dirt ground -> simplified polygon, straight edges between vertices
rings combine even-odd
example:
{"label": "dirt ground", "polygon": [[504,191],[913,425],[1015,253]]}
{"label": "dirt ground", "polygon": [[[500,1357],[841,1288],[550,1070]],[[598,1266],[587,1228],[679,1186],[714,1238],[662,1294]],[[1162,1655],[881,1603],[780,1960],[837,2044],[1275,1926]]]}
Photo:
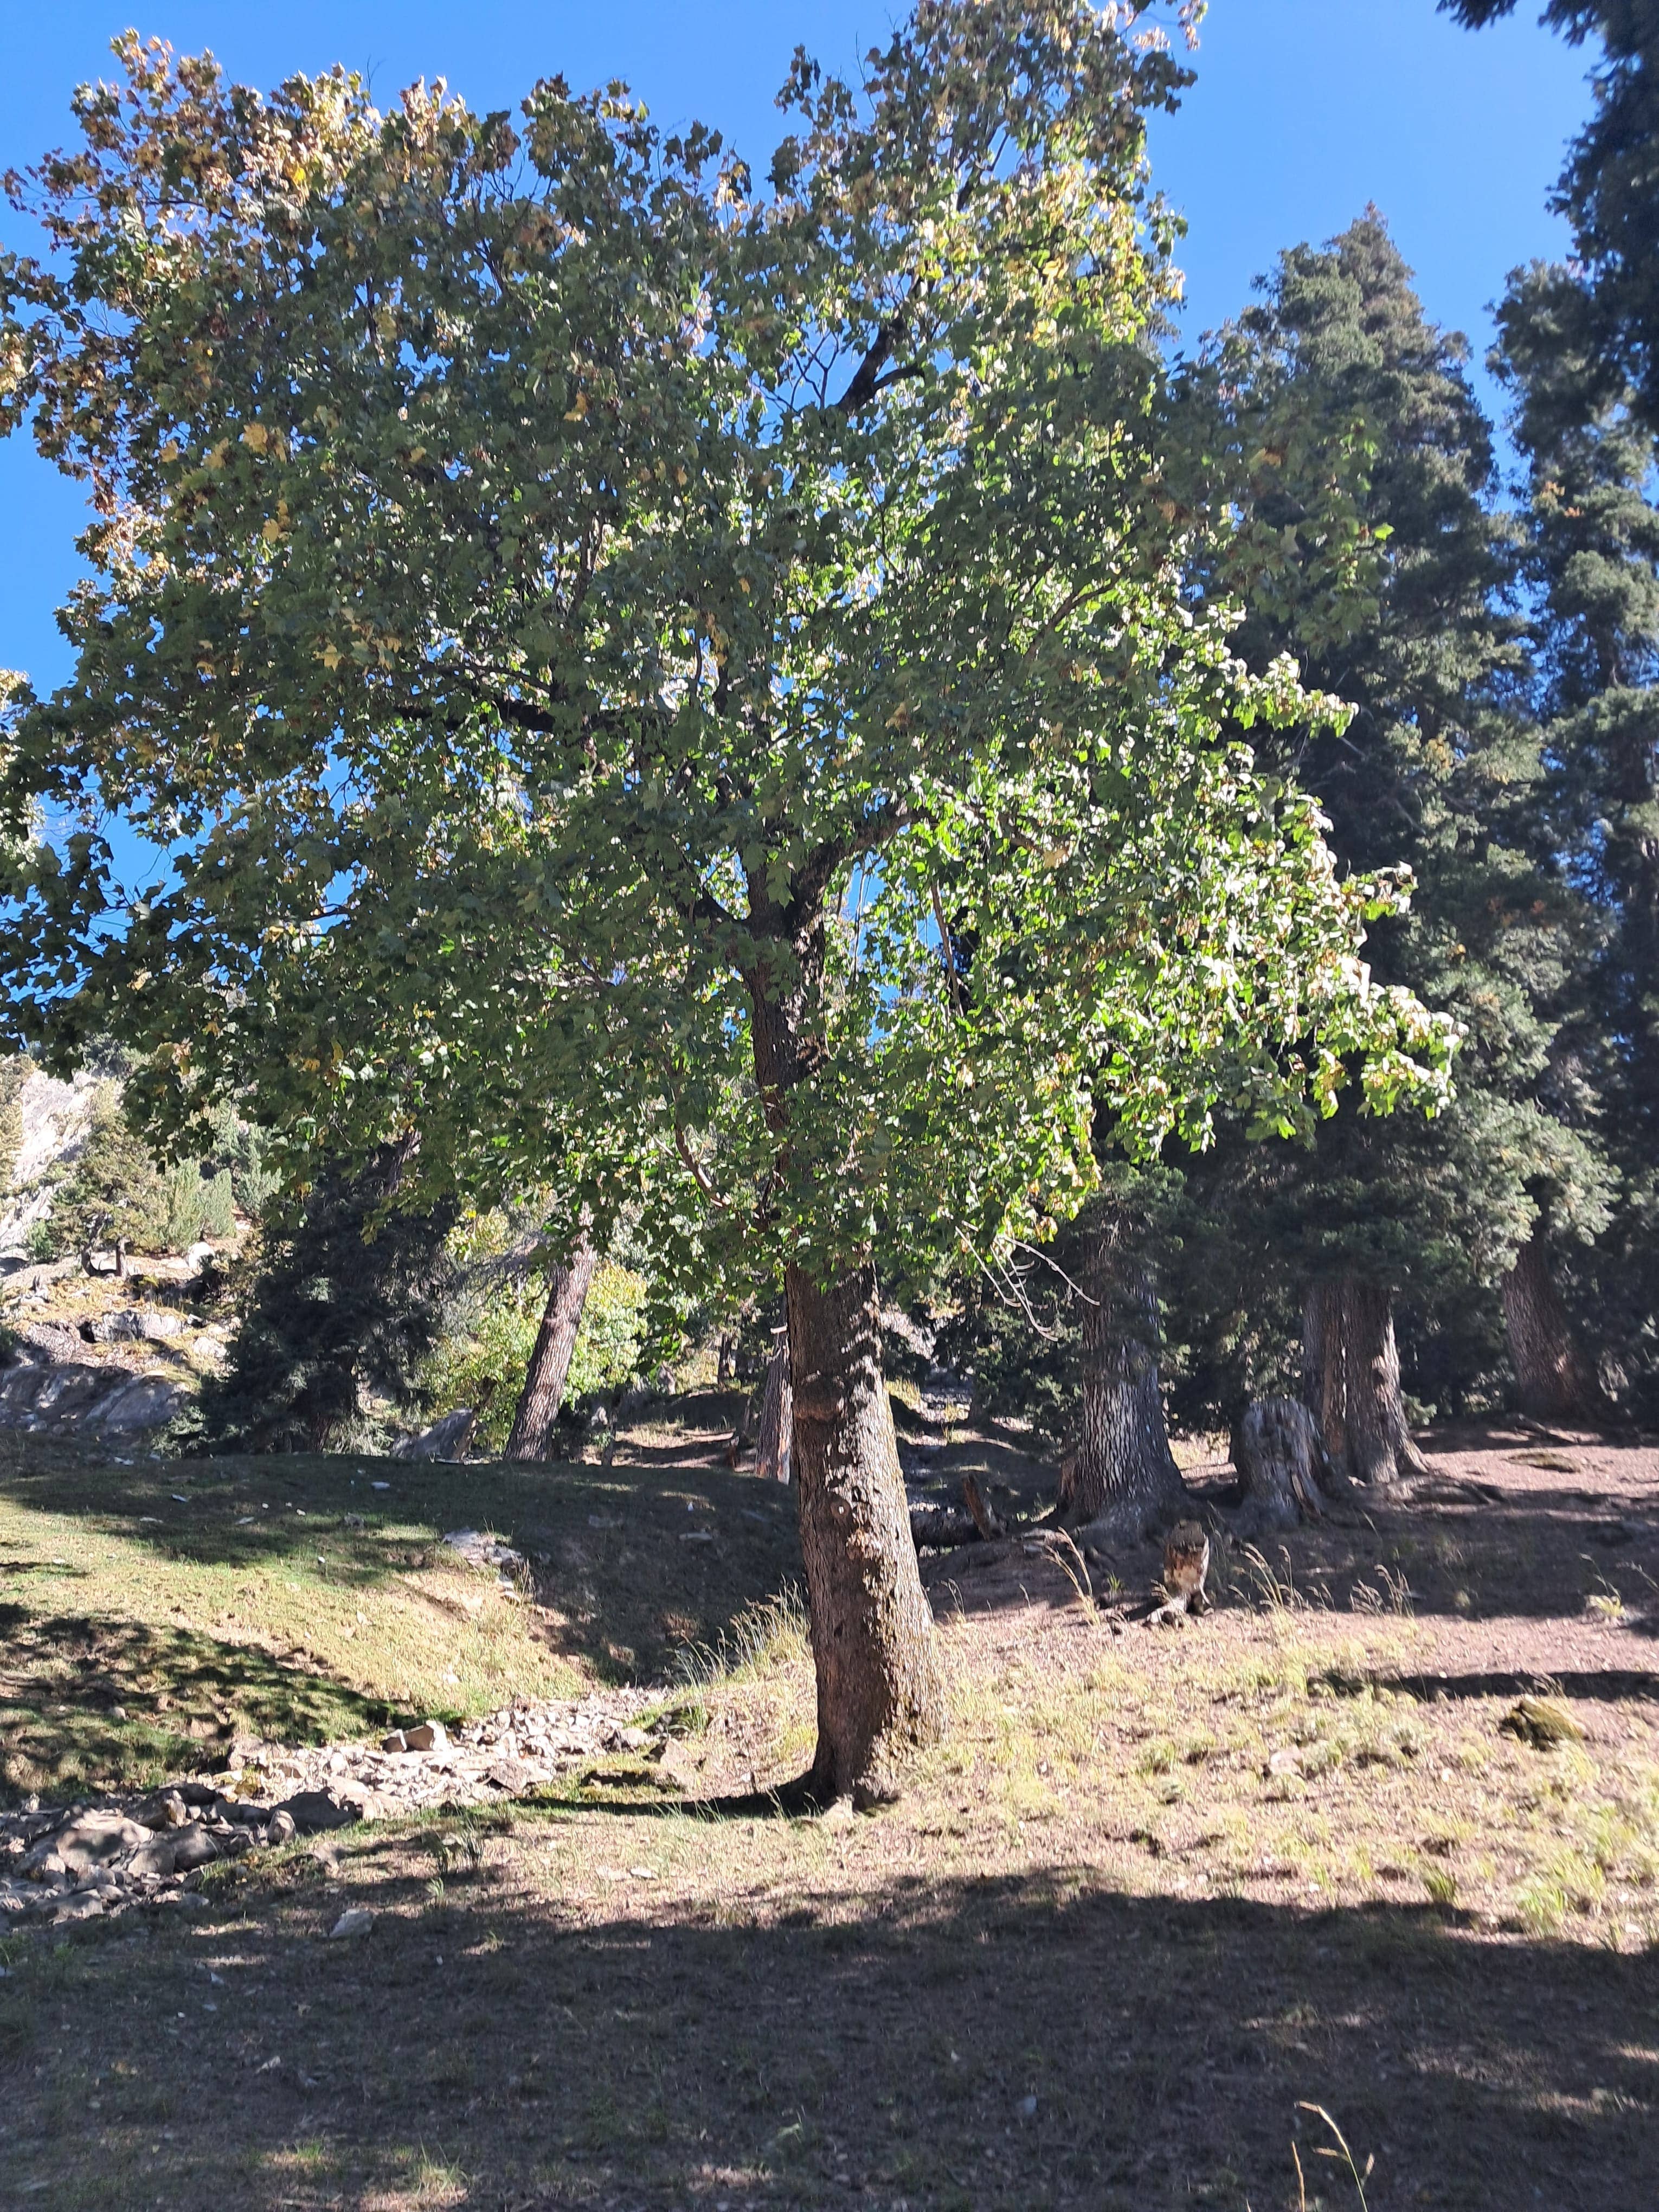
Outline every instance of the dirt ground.
{"label": "dirt ground", "polygon": [[[1395,1496],[1363,1496],[1254,1555],[1216,1539],[1222,1601],[1185,1627],[1141,1625],[1158,1555],[1133,1550],[1095,1567],[1088,1593],[1036,1538],[938,1557],[928,1568],[951,1692],[951,1724],[900,1803],[875,1817],[792,1818],[769,1792],[805,1766],[811,1742],[811,1665],[798,1621],[775,1595],[640,1703],[673,1729],[662,1759],[606,1759],[540,1802],[364,1828],[210,1871],[199,1915],[63,1930],[0,1946],[0,2204],[64,2206],[604,2208],[982,2207],[1357,2207],[1363,2200],[1317,2106],[1342,2130],[1370,2209],[1659,2205],[1659,1451],[1644,1445],[1513,1431],[1430,1437],[1430,1477]],[[973,1435],[945,1419],[905,1425],[944,1489],[973,1466],[1006,1517],[1039,1503],[1048,1477],[1009,1437]],[[709,1440],[657,1431],[624,1440],[609,1482],[703,1481]],[[1522,1695],[1541,1698],[1565,1723],[1547,1748],[1503,1725]],[[328,1939],[347,1904],[376,1915],[366,1936]],[[1213,1495],[1225,1470],[1190,1452],[1189,1480]]]}

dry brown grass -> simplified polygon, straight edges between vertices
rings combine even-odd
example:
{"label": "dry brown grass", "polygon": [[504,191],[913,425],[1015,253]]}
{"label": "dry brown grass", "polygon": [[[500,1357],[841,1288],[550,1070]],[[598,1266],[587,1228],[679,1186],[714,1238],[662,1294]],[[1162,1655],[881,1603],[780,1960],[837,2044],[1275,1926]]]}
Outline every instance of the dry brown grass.
{"label": "dry brown grass", "polygon": [[[222,2200],[252,2206],[917,2207],[1268,2208],[1367,2206],[1641,2207],[1651,2201],[1659,2041],[1659,1771],[1651,1633],[1638,1604],[1658,1470],[1650,1453],[1579,1455],[1588,1504],[1540,1487],[1496,1443],[1438,1468],[1498,1492],[1483,1510],[1407,1500],[1289,1541],[1290,1565],[1186,1629],[1152,1632],[1079,1597],[1051,1561],[1017,1554],[1000,1597],[941,1606],[951,1725],[898,1805],[876,1819],[790,1817],[766,1792],[804,1765],[811,1742],[811,1675],[797,1614],[764,1598],[658,1698],[679,1731],[662,1765],[619,1759],[556,1800],[352,1832],[321,1859],[303,1848],[224,1869],[199,1923],[148,1931],[125,1923],[12,1948],[0,1998],[0,2169],[23,2202],[69,2208]],[[1562,1700],[1584,1738],[1540,1751],[1499,1727],[1522,1680]],[[335,1945],[323,1933],[349,1901],[380,1916],[364,1942]],[[1585,1540],[1586,1519],[1617,1511],[1627,1532],[1613,1557]],[[1625,1594],[1620,1616],[1585,1612],[1591,1567]],[[1126,1599],[1151,1584],[1152,1553],[1119,1562]],[[1352,2149],[1353,2170],[1330,2162],[1324,2108]],[[1389,1599],[1382,1568],[1411,1583],[1411,1608]]]}

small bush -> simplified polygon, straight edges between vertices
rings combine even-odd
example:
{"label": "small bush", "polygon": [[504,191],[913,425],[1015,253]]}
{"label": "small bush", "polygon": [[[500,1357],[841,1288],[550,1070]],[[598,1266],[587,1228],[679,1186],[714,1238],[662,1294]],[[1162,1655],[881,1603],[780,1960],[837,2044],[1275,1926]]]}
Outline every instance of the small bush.
{"label": "small bush", "polygon": [[[437,1412],[483,1401],[472,1449],[485,1455],[504,1450],[548,1296],[546,1279],[538,1273],[495,1283],[484,1293],[461,1299],[443,1339],[421,1373],[421,1391]],[[636,1376],[644,1338],[647,1285],[631,1270],[607,1261],[599,1265],[591,1285],[567,1380],[564,1403],[572,1405],[623,1389]]]}

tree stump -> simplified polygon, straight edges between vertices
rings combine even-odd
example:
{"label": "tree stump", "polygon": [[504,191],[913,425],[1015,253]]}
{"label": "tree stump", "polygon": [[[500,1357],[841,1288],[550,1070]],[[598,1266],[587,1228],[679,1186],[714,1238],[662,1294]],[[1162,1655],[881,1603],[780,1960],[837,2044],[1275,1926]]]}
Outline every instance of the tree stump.
{"label": "tree stump", "polygon": [[1319,1476],[1326,1460],[1313,1416],[1306,1406],[1291,1398],[1276,1397],[1254,1402],[1240,1419],[1232,1441],[1232,1455],[1241,1489],[1241,1502],[1258,1526],[1266,1528],[1286,1528],[1320,1516]]}

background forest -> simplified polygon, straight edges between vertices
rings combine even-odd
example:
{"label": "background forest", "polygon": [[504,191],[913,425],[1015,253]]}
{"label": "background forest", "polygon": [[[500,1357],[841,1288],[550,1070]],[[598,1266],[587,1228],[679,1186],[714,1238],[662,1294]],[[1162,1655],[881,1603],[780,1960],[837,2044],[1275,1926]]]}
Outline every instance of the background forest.
{"label": "background forest", "polygon": [[[1158,450],[1190,608],[1233,610],[1231,648],[1256,672],[1290,655],[1310,691],[1346,702],[1352,718],[1249,732],[1260,765],[1316,797],[1340,868],[1359,878],[1409,872],[1410,913],[1370,924],[1366,961],[1458,1029],[1454,1101],[1440,1113],[1340,1111],[1283,1140],[1222,1103],[1198,1152],[1174,1130],[1134,1158],[1103,1119],[1097,1139],[1103,1190],[1044,1251],[1024,1247],[988,1273],[900,1248],[880,1255],[893,1321],[971,1381],[978,1406],[1062,1448],[1078,1439],[1085,1363],[1158,1401],[1137,1451],[1163,1460],[1163,1420],[1228,1431],[1253,1398],[1305,1394],[1339,1464],[1376,1476],[1411,1454],[1407,1422],[1517,1407],[1541,1419],[1653,1420],[1659,1397],[1655,1237],[1659,823],[1655,776],[1659,542],[1649,305],[1628,247],[1648,120],[1650,27],[1640,9],[1556,10],[1570,36],[1605,41],[1596,113],[1560,185],[1578,258],[1510,274],[1490,366],[1506,410],[1496,424],[1481,410],[1464,340],[1430,323],[1377,208],[1322,246],[1293,246],[1260,279],[1257,301],[1192,355],[1158,354]],[[87,1128],[19,1198],[29,1257],[46,1260],[123,1237],[137,1249],[183,1250],[205,1235],[238,1252],[218,1293],[243,1315],[228,1372],[203,1401],[208,1436],[347,1447],[468,1403],[478,1410],[477,1448],[506,1449],[534,1351],[564,1214],[532,1185],[471,1189],[463,1171],[441,1202],[375,1242],[374,1223],[400,1176],[341,1158],[226,1100],[194,1148],[146,1152],[117,1080],[126,1048],[97,1030],[58,1048],[106,1074]],[[565,1401],[586,1412],[649,1372],[758,1376],[782,1308],[739,1279],[720,1296],[665,1268],[635,1209],[589,1285]],[[1361,1371],[1385,1376],[1370,1413],[1345,1411],[1368,1392]],[[7,1128],[30,1062],[10,1062]]]}

